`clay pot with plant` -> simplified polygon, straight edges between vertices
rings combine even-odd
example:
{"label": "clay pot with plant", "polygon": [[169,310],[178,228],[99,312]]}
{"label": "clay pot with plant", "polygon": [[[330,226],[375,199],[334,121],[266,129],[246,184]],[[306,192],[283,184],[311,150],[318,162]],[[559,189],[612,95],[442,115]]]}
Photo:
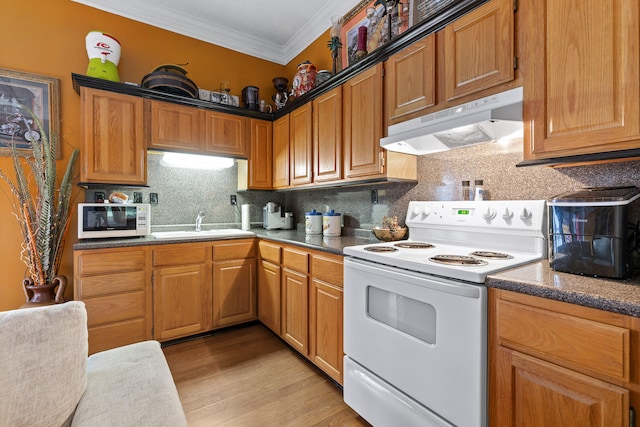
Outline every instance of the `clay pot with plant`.
{"label": "clay pot with plant", "polygon": [[79,151],[75,148],[68,161],[62,180],[58,183],[56,162],[57,156],[57,135],[47,136],[39,119],[31,110],[14,99],[1,96],[0,107],[6,110],[13,110],[29,118],[39,132],[40,138],[28,138],[30,147],[25,150],[19,150],[13,139],[11,143],[11,158],[13,169],[11,175],[0,169],[0,178],[6,182],[9,187],[13,213],[16,218],[23,237],[19,258],[27,267],[22,285],[28,305],[62,303],[67,278],[58,274],[70,221],[73,174]]}

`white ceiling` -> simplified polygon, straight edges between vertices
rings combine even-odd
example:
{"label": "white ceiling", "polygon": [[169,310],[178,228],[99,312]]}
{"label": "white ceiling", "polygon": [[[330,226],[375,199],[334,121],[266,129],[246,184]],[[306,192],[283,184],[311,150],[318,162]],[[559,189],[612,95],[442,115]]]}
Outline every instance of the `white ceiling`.
{"label": "white ceiling", "polygon": [[249,55],[284,65],[290,61],[331,26],[331,15],[343,15],[354,7],[361,0],[279,0],[275,1],[255,0],[151,0],[71,0],[79,3],[210,43]]}

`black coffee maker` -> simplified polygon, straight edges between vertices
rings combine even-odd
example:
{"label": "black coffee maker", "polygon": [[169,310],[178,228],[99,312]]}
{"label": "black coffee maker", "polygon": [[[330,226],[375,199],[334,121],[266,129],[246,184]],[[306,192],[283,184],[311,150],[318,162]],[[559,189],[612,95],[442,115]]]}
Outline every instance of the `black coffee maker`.
{"label": "black coffee maker", "polygon": [[242,96],[245,107],[251,110],[259,110],[259,88],[254,86],[247,86],[242,89]]}

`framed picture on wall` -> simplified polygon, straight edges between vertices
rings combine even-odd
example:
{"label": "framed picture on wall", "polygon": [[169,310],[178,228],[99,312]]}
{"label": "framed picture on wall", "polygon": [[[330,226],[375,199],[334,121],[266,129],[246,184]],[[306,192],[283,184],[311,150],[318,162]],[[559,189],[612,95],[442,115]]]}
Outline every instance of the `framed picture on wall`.
{"label": "framed picture on wall", "polygon": [[[10,155],[13,142],[19,150],[31,149],[31,141],[42,141],[43,137],[50,138],[59,134],[59,82],[57,78],[6,69],[0,69],[0,155]],[[45,135],[43,136],[39,128],[26,109],[20,106],[24,106],[29,110],[41,121]],[[58,147],[58,156],[61,151]]]}
{"label": "framed picture on wall", "polygon": [[437,15],[441,12],[449,8],[458,3],[465,1],[466,0],[411,0],[410,8],[409,25],[411,27],[420,23]]}
{"label": "framed picture on wall", "polygon": [[391,13],[393,16],[392,25],[389,27],[388,15],[384,5],[375,0],[364,0],[359,3],[346,14],[344,16],[342,20],[341,36],[342,48],[342,65],[347,66],[353,65],[356,61],[355,59],[358,43],[358,29],[361,27],[367,27],[367,37],[366,50],[369,54],[389,41],[389,32],[391,32],[391,38],[395,37],[405,31],[408,27],[408,17],[406,12],[409,1],[394,3],[393,11]]}

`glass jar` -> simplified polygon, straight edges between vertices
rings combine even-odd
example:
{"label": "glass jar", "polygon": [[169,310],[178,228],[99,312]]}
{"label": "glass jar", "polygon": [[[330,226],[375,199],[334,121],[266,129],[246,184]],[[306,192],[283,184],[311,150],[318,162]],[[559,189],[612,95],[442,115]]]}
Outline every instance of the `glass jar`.
{"label": "glass jar", "polygon": [[483,180],[475,180],[475,184],[474,199],[476,201],[480,201],[484,200],[484,191]]}

